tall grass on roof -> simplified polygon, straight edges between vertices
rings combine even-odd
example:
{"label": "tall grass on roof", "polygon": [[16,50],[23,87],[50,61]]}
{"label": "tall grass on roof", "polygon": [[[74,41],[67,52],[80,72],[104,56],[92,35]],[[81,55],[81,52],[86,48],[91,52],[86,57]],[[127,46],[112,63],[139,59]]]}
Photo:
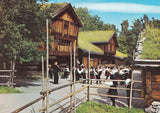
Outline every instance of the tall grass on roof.
{"label": "tall grass on roof", "polygon": [[78,45],[81,49],[88,50],[89,52],[89,44],[90,46],[90,51],[94,52],[98,53],[102,53],[103,55],[103,50],[102,50],[96,46],[87,41],[82,39],[78,39]]}
{"label": "tall grass on roof", "polygon": [[109,30],[107,31],[92,31],[80,32],[79,35],[79,39],[81,39],[86,40],[90,42],[101,41],[108,41],[111,37],[113,35],[114,31]]}
{"label": "tall grass on roof", "polygon": [[128,55],[120,52],[117,50],[116,51],[116,55],[114,56],[123,57],[128,57]]}
{"label": "tall grass on roof", "polygon": [[160,29],[156,28],[147,27],[147,30],[146,28],[144,35],[142,36],[146,38],[147,39],[143,42],[143,46],[142,57],[140,58],[147,59],[154,59],[152,60],[160,59]]}

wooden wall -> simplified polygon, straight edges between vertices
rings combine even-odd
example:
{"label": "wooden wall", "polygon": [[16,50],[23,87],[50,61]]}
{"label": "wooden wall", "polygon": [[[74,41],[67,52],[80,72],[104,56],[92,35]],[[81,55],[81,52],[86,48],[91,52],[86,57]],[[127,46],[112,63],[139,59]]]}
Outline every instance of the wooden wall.
{"label": "wooden wall", "polygon": [[[90,67],[95,67],[101,64],[101,58],[95,57],[91,57],[90,62]],[[88,57],[83,56],[82,61],[82,65],[83,63],[85,67],[88,67]]]}
{"label": "wooden wall", "polygon": [[160,72],[159,68],[155,68],[151,67],[149,69],[149,67],[147,68],[143,68],[143,75],[142,75],[144,83],[143,82],[144,90],[143,92],[145,93],[143,95],[145,96],[146,106],[152,105],[150,104],[154,101],[160,101]]}
{"label": "wooden wall", "polygon": [[[50,31],[51,42],[50,44],[51,46],[50,51],[50,55],[55,55],[62,56],[67,55],[67,57],[70,53],[70,44],[72,41],[72,44],[76,46],[76,50],[78,55],[78,50],[77,43],[78,39],[79,27],[67,11],[66,13],[65,13],[55,21],[52,21]],[[72,47],[73,49],[73,46]]]}
{"label": "wooden wall", "polygon": [[115,55],[116,53],[116,48],[117,50],[116,45],[114,39],[113,38],[108,42],[110,43],[96,43],[94,44],[103,50],[105,54],[110,54]]}

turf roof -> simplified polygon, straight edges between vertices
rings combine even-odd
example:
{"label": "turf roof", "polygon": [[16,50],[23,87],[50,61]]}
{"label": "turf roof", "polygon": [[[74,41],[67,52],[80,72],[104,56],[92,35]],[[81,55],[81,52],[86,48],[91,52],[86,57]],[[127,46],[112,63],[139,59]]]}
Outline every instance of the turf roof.
{"label": "turf roof", "polygon": [[114,56],[121,57],[128,57],[128,55],[120,52],[117,50],[116,51],[116,55]]}
{"label": "turf roof", "polygon": [[111,38],[114,33],[114,31],[109,30],[107,31],[90,31],[80,32],[79,34],[78,41],[78,45],[81,49],[86,50],[88,51],[89,49],[89,44],[90,46],[90,51],[95,53],[104,54],[103,50],[96,46],[91,43],[92,42],[104,41],[108,42],[110,38]]}
{"label": "turf roof", "polygon": [[110,38],[111,38],[114,33],[114,31],[110,30],[106,30],[108,31],[92,31],[80,32],[79,35],[79,39],[81,39],[91,42],[105,41],[108,42]]}
{"label": "turf roof", "polygon": [[78,38],[78,44],[79,48],[81,48],[83,50],[89,51],[89,44],[90,46],[90,51],[94,53],[103,54],[104,54],[103,51],[103,50],[89,42],[89,41],[84,40],[80,38]]}
{"label": "turf roof", "polygon": [[141,37],[142,38],[146,38],[146,39],[143,43],[143,49],[141,58],[143,59],[147,59],[156,60],[160,59],[160,29],[156,28],[154,28],[147,26],[146,30],[144,32]]}

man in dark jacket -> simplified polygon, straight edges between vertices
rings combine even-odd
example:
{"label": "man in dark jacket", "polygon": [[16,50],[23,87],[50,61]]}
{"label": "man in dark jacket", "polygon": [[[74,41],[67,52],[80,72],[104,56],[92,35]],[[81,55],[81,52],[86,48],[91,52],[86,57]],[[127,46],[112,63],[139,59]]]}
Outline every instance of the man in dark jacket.
{"label": "man in dark jacket", "polygon": [[59,62],[55,61],[53,66],[52,69],[53,67],[54,80],[54,84],[58,84],[58,78],[59,80],[58,74],[59,68],[58,67],[58,63]]}

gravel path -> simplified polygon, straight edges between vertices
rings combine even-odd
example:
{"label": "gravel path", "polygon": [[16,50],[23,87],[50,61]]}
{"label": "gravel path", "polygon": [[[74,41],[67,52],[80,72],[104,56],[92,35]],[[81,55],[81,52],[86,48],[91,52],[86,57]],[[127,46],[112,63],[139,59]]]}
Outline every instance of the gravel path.
{"label": "gravel path", "polygon": [[[40,79],[36,80],[32,80],[28,79],[27,80],[17,79],[16,81],[17,85],[16,88],[22,91],[24,91],[24,93],[18,94],[0,94],[0,113],[9,113],[18,108],[41,96],[40,93],[42,87],[41,84],[42,83]],[[70,94],[70,87],[67,87],[60,90],[55,91],[49,95],[49,103],[52,103]],[[55,106],[50,108],[51,113],[58,113],[62,110],[69,105],[69,100],[70,100],[69,98],[62,102],[60,103]],[[37,103],[20,112],[21,113],[39,113],[38,110],[38,109],[42,107],[42,101],[41,101]],[[91,96],[91,100],[92,100],[104,103],[105,104],[111,104],[111,102],[109,98],[107,97]],[[51,82],[49,82],[49,88],[51,88],[63,85],[69,83],[69,78],[67,79],[61,79],[59,80],[59,84],[54,84]],[[140,108],[144,108],[144,101],[134,100],[133,103],[133,107]],[[117,99],[116,102],[116,106],[120,106],[124,107],[128,106],[126,104],[127,100],[125,99]],[[91,93],[107,94],[107,90],[105,89],[91,89]],[[80,93],[76,94],[76,101],[77,101],[83,97],[84,97],[86,92],[87,92],[87,88]],[[134,71],[134,79],[140,80],[140,72],[138,71]],[[75,85],[77,90],[83,87],[85,84],[79,83]],[[118,90],[118,95],[126,95],[126,91],[120,90]],[[134,96],[140,96],[140,93],[135,93],[134,91]],[[138,88],[140,87],[140,83],[139,85],[134,85],[134,87]],[[105,78],[104,74],[101,78]],[[57,110],[53,110],[57,108],[61,108]],[[101,84],[104,86],[104,83]],[[95,83],[94,81],[93,86]]]}

